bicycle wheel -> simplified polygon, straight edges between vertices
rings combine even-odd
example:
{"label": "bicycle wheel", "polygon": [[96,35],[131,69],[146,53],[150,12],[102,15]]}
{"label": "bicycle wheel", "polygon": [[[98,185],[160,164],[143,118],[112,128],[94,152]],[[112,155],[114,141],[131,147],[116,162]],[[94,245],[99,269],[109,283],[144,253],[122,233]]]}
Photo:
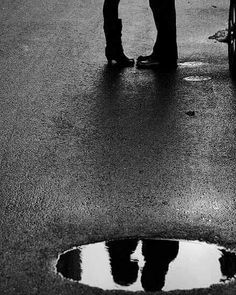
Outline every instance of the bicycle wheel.
{"label": "bicycle wheel", "polygon": [[230,72],[234,78],[235,76],[236,78],[236,2],[235,0],[231,0],[230,3],[229,15],[228,24],[228,48],[229,68]]}

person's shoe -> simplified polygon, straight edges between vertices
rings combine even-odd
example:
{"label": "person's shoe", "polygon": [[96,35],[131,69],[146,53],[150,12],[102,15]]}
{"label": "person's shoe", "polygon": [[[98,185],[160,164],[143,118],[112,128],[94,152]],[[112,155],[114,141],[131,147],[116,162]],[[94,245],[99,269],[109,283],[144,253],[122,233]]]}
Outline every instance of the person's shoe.
{"label": "person's shoe", "polygon": [[122,37],[122,20],[120,19],[115,20],[117,21],[111,22],[104,21],[104,31],[106,39],[106,42],[105,55],[108,61],[108,65],[115,65],[121,67],[128,67],[133,66],[135,62],[133,58],[128,58],[124,53],[121,37]]}
{"label": "person's shoe", "polygon": [[137,68],[149,69],[151,68],[156,69],[154,68],[168,69],[168,70],[177,68],[177,62],[176,60],[170,61],[172,60],[161,60],[153,55],[151,54],[152,55],[144,56],[139,56],[137,60],[137,65],[136,63]]}
{"label": "person's shoe", "polygon": [[158,57],[154,56],[153,52],[152,54],[145,56],[140,56],[137,58],[137,62],[142,61],[148,60],[151,59],[158,59]]}
{"label": "person's shoe", "polygon": [[106,57],[108,61],[108,65],[110,66],[114,65],[120,67],[129,67],[133,66],[135,62],[134,59],[130,58],[127,57],[124,53],[122,49],[118,50],[114,49],[109,49],[109,47],[106,47],[105,52]]}

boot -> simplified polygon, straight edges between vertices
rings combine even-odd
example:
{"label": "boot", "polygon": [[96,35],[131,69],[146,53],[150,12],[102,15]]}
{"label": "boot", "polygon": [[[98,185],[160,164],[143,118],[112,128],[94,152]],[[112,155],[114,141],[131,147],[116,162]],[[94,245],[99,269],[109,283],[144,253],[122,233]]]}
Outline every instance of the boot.
{"label": "boot", "polygon": [[159,68],[171,70],[177,68],[177,57],[178,59],[177,48],[176,40],[177,39],[173,38],[170,40],[158,40],[161,38],[157,38],[157,40],[153,48],[153,52],[149,55],[145,56],[139,56],[137,60],[137,64],[136,64],[138,68]]}
{"label": "boot", "polygon": [[114,61],[116,65],[123,67],[127,67],[135,65],[134,64],[134,59],[129,58],[124,54],[121,37],[122,35],[122,24],[121,19],[117,19],[117,21],[115,22],[105,22],[104,20],[104,30],[106,41],[105,55],[108,61],[109,65],[113,64]]}
{"label": "boot", "polygon": [[137,68],[147,68],[145,69],[154,68],[158,68],[162,69],[173,70],[177,68],[177,61],[175,58],[169,59],[162,59],[152,53],[151,55],[143,56],[139,56],[137,60]]}

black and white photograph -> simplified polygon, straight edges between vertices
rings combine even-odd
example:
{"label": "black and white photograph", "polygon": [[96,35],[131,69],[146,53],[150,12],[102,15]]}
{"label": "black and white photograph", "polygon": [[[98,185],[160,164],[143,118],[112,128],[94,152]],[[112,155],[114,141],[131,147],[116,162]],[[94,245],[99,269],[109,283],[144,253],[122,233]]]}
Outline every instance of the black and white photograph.
{"label": "black and white photograph", "polygon": [[0,295],[208,295],[236,295],[236,0],[0,0]]}

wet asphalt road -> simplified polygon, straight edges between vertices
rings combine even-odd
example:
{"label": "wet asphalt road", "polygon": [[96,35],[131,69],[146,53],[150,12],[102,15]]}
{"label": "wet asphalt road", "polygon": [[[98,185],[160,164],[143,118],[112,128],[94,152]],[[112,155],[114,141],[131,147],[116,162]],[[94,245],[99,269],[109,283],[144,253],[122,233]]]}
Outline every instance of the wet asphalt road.
{"label": "wet asphalt road", "polygon": [[[235,174],[235,100],[236,86],[229,76],[226,45],[207,38],[227,26],[228,0],[191,1],[177,0],[179,59],[180,64],[177,71],[172,73],[132,68],[121,70],[107,69],[104,54],[104,39],[102,29],[102,1],[82,0],[26,0],[22,1],[1,1],[0,6],[1,33],[0,38],[0,95],[1,99],[0,118],[1,167],[0,238],[0,294],[41,294],[116,294],[62,280],[54,271],[53,266],[59,253],[75,245],[125,237],[153,237],[191,239],[212,242],[236,249],[235,231],[236,227]],[[155,33],[148,3],[140,0],[121,1],[120,13],[124,24],[124,46],[128,55],[136,57],[150,52]],[[212,288],[188,291],[176,291],[170,294],[194,294],[221,295],[236,294],[236,283],[226,286],[213,286]],[[206,81],[192,82],[183,79],[194,75],[212,78]],[[183,63],[192,61],[203,62],[200,66],[190,67]]]}

